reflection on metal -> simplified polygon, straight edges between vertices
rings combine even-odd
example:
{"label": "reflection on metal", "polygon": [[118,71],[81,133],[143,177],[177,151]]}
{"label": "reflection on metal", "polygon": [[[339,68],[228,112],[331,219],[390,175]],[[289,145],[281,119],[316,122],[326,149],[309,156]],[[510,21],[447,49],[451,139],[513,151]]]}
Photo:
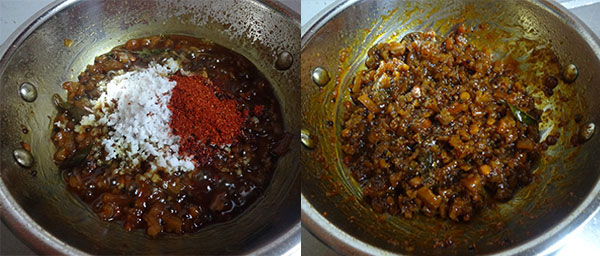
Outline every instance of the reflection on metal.
{"label": "reflection on metal", "polygon": [[330,80],[330,78],[328,72],[324,68],[320,67],[317,67],[313,70],[312,75],[312,79],[314,83],[321,87],[326,85]]}
{"label": "reflection on metal", "polygon": [[290,68],[293,63],[293,55],[286,51],[282,51],[278,56],[275,63],[275,67],[279,70],[286,70]]}
{"label": "reflection on metal", "polygon": [[15,149],[13,152],[13,156],[18,164],[23,167],[25,168],[29,168],[33,166],[34,160],[32,154],[28,151],[24,149],[18,148],[20,149]]}
{"label": "reflection on metal", "polygon": [[19,92],[22,99],[28,102],[32,102],[36,100],[38,94],[37,91],[36,87],[30,83],[26,82],[25,82],[20,85]]}
{"label": "reflection on metal", "polygon": [[570,83],[571,83],[577,79],[578,74],[578,70],[577,66],[573,64],[568,64],[564,69],[562,75],[565,82]]}
{"label": "reflection on metal", "polygon": [[301,132],[301,141],[303,145],[310,149],[313,149],[315,145],[314,146],[314,141],[309,131],[305,129],[302,129]]}

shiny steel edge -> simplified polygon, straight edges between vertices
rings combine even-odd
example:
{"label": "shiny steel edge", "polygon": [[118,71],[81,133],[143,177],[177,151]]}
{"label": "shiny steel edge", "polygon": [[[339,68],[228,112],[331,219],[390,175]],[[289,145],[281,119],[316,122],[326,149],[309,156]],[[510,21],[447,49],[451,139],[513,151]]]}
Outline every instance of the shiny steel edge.
{"label": "shiny steel edge", "polygon": [[[82,251],[63,242],[45,230],[32,219],[18,204],[10,194],[5,185],[3,179],[0,179],[0,216],[2,220],[21,241],[25,242],[30,248],[39,253],[55,255],[59,254],[74,255],[89,255]],[[4,66],[19,44],[25,40],[35,29],[76,0],[56,0],[40,10],[28,19],[11,34],[2,45],[0,49],[0,66]]]}
{"label": "shiny steel edge", "polygon": [[[40,254],[55,255],[61,254],[68,255],[90,255],[61,241],[38,225],[17,203],[10,194],[1,178],[0,179],[0,218],[11,230],[16,236],[27,244],[32,249]],[[38,27],[54,15],[73,3],[80,0],[56,0],[46,6],[29,18],[12,33],[0,47],[0,67],[6,62],[13,53],[15,49],[14,45],[18,45],[23,41]],[[280,255],[293,255],[301,243],[301,226],[299,219],[297,223],[280,237],[267,246],[261,248],[256,251],[249,253],[261,255],[267,254]],[[275,10],[279,13],[292,19],[299,25],[300,21],[300,15],[278,1],[266,0],[259,1],[267,7]]]}
{"label": "shiny steel edge", "polygon": [[317,239],[333,250],[344,255],[392,255],[395,253],[368,244],[353,237],[343,231],[320,214],[308,201],[302,193],[301,198],[301,214],[302,224],[310,234],[314,235]]}
{"label": "shiny steel edge", "polygon": [[[547,255],[561,248],[564,238],[587,223],[596,213],[600,212],[600,179],[585,199],[573,212],[558,225],[554,227],[544,234],[515,247],[498,252],[493,255],[534,255],[538,254]],[[310,204],[302,193],[301,200],[301,210],[302,225],[319,240],[335,251],[355,255],[392,255],[397,254],[365,243],[347,234],[325,218]],[[528,0],[554,13],[575,29],[585,40],[596,54],[600,57],[600,39],[578,18],[559,3],[552,0]],[[348,7],[361,0],[338,0],[325,8],[312,18],[301,28],[301,51],[320,28]]]}

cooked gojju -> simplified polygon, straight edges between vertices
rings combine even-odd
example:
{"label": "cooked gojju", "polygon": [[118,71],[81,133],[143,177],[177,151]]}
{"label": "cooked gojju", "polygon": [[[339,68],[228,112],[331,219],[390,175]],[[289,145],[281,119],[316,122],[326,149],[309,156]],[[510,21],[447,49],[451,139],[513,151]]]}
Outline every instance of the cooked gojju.
{"label": "cooked gojju", "polygon": [[530,82],[520,77],[516,62],[496,59],[487,47],[478,48],[467,40],[465,26],[460,26],[446,37],[440,37],[434,32],[420,32],[409,34],[399,41],[380,43],[369,49],[364,69],[358,72],[349,87],[350,100],[346,102],[341,139],[344,162],[361,186],[365,201],[378,213],[387,213],[411,218],[417,213],[460,221],[469,221],[477,210],[496,201],[508,201],[519,188],[530,183],[532,179],[532,168],[547,145],[540,143],[537,121],[541,111],[535,108],[534,99],[525,91]]}

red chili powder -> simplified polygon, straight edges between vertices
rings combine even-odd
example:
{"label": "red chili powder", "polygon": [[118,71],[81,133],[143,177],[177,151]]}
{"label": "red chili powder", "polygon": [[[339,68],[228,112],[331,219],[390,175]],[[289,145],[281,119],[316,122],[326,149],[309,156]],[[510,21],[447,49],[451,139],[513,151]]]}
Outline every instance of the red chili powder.
{"label": "red chili powder", "polygon": [[178,84],[172,89],[172,94],[168,106],[172,113],[171,119],[169,123],[173,133],[181,138],[180,147],[180,153],[183,152],[193,156],[199,165],[204,165],[211,161],[212,155],[216,150],[208,145],[214,145],[221,146],[234,143],[237,137],[241,132],[241,128],[244,121],[243,115],[237,109],[237,102],[232,99],[228,99],[224,97],[221,100],[217,95],[227,95],[226,93],[215,87],[209,79],[203,76],[184,76],[176,75],[171,77],[169,81],[174,81]]}

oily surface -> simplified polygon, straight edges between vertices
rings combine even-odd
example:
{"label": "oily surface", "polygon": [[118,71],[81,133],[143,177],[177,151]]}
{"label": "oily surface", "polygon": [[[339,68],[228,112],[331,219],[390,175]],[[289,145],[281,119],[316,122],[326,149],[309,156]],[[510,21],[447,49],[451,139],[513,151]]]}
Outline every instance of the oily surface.
{"label": "oily surface", "polygon": [[[353,176],[361,185],[365,199],[375,212],[392,214],[411,218],[417,213],[460,221],[469,221],[477,210],[498,201],[509,201],[518,188],[531,182],[531,169],[541,152],[556,142],[556,137],[550,136],[542,143],[538,143],[539,137],[537,123],[541,112],[535,108],[533,99],[525,93],[529,82],[519,78],[516,61],[510,59],[495,60],[488,48],[478,49],[467,41],[464,27],[460,26],[445,39],[430,32],[409,34],[398,42],[380,43],[370,49],[365,64],[367,69],[358,72],[349,88],[351,100],[343,104],[346,108],[341,136],[344,162],[349,168]],[[548,77],[545,85],[550,96],[557,83],[556,77]]]}
{"label": "oily surface", "polygon": [[[184,36],[153,36],[147,38],[133,39],[96,59],[79,77],[79,82],[67,82],[62,86],[68,91],[68,98],[64,102],[58,97],[54,97],[60,111],[54,121],[63,123],[65,127],[54,126],[52,140],[57,148],[54,158],[62,170],[68,188],[91,207],[101,219],[109,221],[121,221],[126,230],[145,229],[150,236],[157,236],[160,232],[181,233],[194,232],[209,224],[230,220],[242,212],[262,195],[269,183],[278,158],[286,152],[289,144],[289,136],[284,130],[280,109],[269,83],[259,71],[244,57],[211,42]],[[98,166],[89,149],[103,132],[102,126],[78,134],[73,130],[82,115],[87,115],[89,100],[98,98],[97,82],[114,77],[118,70],[126,71],[145,67],[152,61],[160,63],[169,58],[181,61],[182,68],[192,74],[205,76],[211,80],[213,86],[218,87],[220,96],[237,102],[238,111],[245,113],[241,134],[235,138],[235,142],[228,148],[211,148],[212,155],[194,170],[186,173],[177,172],[172,175],[160,171],[157,179],[144,179],[140,176],[148,166],[142,163],[137,171],[119,175],[112,171],[119,165],[118,161]]]}

